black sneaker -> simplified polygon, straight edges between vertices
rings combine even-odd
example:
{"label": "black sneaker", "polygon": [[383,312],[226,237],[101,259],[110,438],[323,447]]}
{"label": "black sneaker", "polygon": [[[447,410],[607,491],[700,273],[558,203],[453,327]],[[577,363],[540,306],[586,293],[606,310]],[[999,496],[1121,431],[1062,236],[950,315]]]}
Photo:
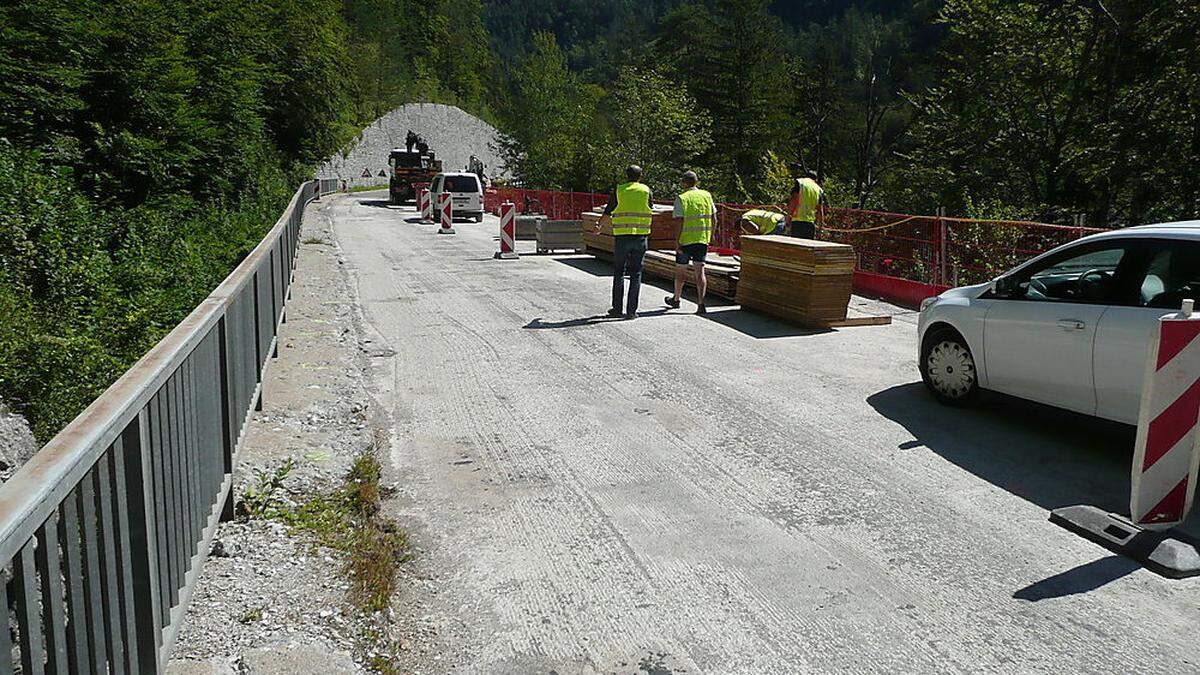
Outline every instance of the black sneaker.
{"label": "black sneaker", "polygon": [[632,312],[624,315],[624,319],[627,320],[632,320],[636,318],[637,318],[637,314]]}
{"label": "black sneaker", "polygon": [[615,318],[619,318],[623,316],[623,313],[618,309],[613,308],[607,311],[607,316]]}
{"label": "black sneaker", "polygon": [[677,309],[680,307],[680,300],[675,299],[673,296],[666,296],[664,300],[665,304],[669,307]]}
{"label": "black sneaker", "polygon": [[695,313],[698,315],[703,315],[707,314],[706,306],[702,304],[698,305]]}

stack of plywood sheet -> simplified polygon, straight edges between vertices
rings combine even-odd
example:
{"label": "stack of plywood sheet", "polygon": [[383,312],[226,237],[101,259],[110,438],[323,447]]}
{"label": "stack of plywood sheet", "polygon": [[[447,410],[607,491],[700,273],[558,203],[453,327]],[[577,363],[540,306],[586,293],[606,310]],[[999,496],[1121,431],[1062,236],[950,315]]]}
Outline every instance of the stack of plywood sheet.
{"label": "stack of plywood sheet", "polygon": [[808,325],[829,326],[845,321],[852,287],[855,258],[853,248],[849,245],[774,235],[741,237],[741,268],[737,288],[736,300],[744,307],[755,309],[784,319]]}
{"label": "stack of plywood sheet", "polygon": [[[648,246],[649,250],[674,250],[677,242],[682,220],[674,217],[671,206],[663,205],[653,205],[654,214]],[[613,237],[611,219],[605,219],[601,223],[601,211],[592,211],[582,214],[584,225],[584,240],[587,248],[611,253],[613,249]],[[598,232],[593,232],[598,228]]]}
{"label": "stack of plywood sheet", "polygon": [[[736,257],[717,255],[710,251],[707,258],[705,267],[709,294],[735,299],[740,265]],[[645,273],[650,276],[674,280],[676,266],[674,253],[665,251],[652,251],[647,253],[644,262]],[[695,271],[689,267],[686,284],[695,287]]]}
{"label": "stack of plywood sheet", "polygon": [[583,222],[579,220],[543,220],[538,222],[536,230],[537,249],[539,253],[547,252],[557,249],[572,249],[580,253],[584,249]]}

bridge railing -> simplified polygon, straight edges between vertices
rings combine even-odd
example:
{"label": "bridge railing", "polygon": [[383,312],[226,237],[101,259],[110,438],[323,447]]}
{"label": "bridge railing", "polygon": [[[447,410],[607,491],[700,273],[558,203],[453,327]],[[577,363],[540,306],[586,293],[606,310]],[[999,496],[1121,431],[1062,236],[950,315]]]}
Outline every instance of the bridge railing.
{"label": "bridge railing", "polygon": [[230,516],[232,475],[248,416],[260,399],[263,370],[273,353],[291,282],[304,206],[313,198],[336,189],[336,180],[304,182],[267,236],[194,311],[0,487],[0,561],[8,578],[0,587],[0,673],[24,673],[154,673],[163,671],[222,513]]}

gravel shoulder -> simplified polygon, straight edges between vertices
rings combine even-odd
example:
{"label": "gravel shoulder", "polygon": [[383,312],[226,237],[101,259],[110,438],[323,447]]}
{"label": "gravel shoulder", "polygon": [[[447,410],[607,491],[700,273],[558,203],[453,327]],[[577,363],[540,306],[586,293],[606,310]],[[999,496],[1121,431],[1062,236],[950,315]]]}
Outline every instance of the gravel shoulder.
{"label": "gravel shoulder", "polygon": [[[293,505],[314,495],[328,492],[340,485],[353,457],[372,441],[372,428],[388,426],[378,415],[369,389],[372,345],[363,339],[361,321],[324,206],[328,198],[306,210],[295,279],[280,335],[278,357],[268,367],[262,411],[252,415],[233,486],[238,499],[261,484],[261,472],[271,472],[289,459],[295,464],[277,494],[281,506]],[[340,573],[343,563],[337,552],[314,546],[308,538],[273,520],[253,519],[245,522],[222,523],[188,611],[171,667],[173,672],[303,672],[362,672],[351,656],[361,662],[373,655],[356,649],[356,639],[365,626],[346,599],[347,584]],[[283,667],[297,658],[296,650],[303,654],[304,671]]]}

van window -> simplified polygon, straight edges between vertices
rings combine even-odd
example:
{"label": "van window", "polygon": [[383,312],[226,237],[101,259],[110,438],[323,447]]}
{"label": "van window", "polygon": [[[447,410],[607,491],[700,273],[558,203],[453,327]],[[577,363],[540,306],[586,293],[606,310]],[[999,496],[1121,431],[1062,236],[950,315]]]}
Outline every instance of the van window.
{"label": "van window", "polygon": [[480,191],[477,177],[472,175],[464,176],[452,176],[445,176],[445,189],[450,192],[471,193],[475,193]]}

